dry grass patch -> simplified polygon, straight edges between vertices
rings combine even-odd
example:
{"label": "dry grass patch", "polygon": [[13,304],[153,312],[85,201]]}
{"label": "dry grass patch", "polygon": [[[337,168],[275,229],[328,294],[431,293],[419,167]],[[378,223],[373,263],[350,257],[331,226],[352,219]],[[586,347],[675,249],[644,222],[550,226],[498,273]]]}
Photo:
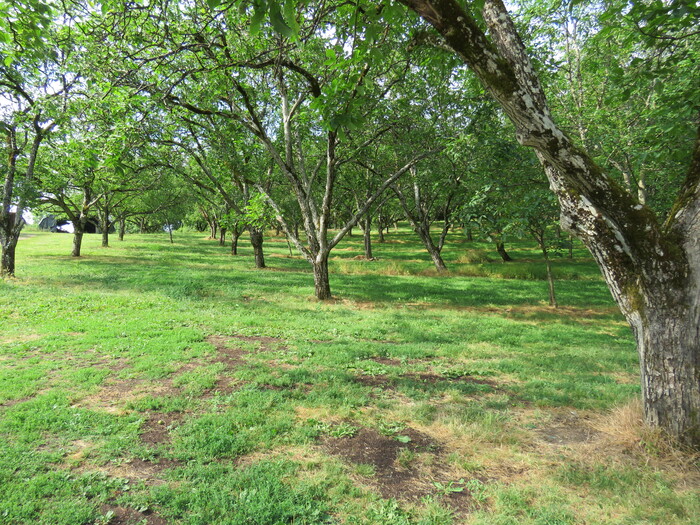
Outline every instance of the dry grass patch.
{"label": "dry grass patch", "polygon": [[676,480],[689,487],[700,488],[700,452],[691,450],[679,444],[660,429],[650,427],[644,423],[642,404],[639,398],[635,399],[591,420],[591,424],[601,435],[601,439],[594,443],[582,455],[598,462],[615,462],[629,464],[630,458],[641,464],[650,465],[657,469],[671,473]]}
{"label": "dry grass patch", "polygon": [[33,333],[25,333],[21,334],[17,333],[18,334],[7,334],[0,336],[0,344],[10,344],[25,343],[35,341],[43,338],[44,336],[39,334]]}
{"label": "dry grass patch", "polygon": [[143,379],[112,379],[105,382],[96,393],[85,397],[72,406],[108,412],[112,414],[123,415],[129,412],[125,405],[132,404],[147,396],[171,396],[179,394],[180,390],[172,385],[172,381],[170,380],[156,382]]}

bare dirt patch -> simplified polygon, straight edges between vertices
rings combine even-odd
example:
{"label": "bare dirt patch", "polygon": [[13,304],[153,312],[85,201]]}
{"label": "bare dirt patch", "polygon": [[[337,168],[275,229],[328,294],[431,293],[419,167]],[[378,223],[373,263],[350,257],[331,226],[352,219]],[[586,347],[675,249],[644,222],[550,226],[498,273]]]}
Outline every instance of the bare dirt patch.
{"label": "bare dirt patch", "polygon": [[[369,359],[379,364],[390,366],[400,366],[402,362],[398,359],[383,356],[373,357]],[[391,344],[391,342],[382,342],[386,344]]]}
{"label": "bare dirt patch", "polygon": [[102,410],[111,413],[120,414],[125,412],[125,405],[146,395],[158,395],[165,396],[178,394],[180,392],[179,388],[173,386],[171,380],[155,383],[142,379],[109,379],[105,381],[99,391],[92,395],[86,397],[74,406],[80,406],[98,410]]}
{"label": "bare dirt patch", "polygon": [[179,425],[184,418],[184,414],[179,412],[169,413],[162,413],[158,412],[149,415],[148,419],[144,422],[143,426],[144,432],[140,435],[143,443],[155,445],[169,443],[171,439],[170,431]]}
{"label": "bare dirt patch", "polygon": [[590,426],[586,423],[584,418],[580,417],[577,413],[571,412],[554,415],[551,421],[536,430],[536,432],[540,440],[557,446],[562,446],[587,443],[598,439],[602,434]]}
{"label": "bare dirt patch", "polygon": [[[368,387],[379,388],[386,390],[396,390],[398,382],[402,380],[410,380],[431,385],[442,383],[456,384],[465,383],[483,385],[487,386],[496,391],[503,390],[496,381],[488,379],[478,378],[471,376],[446,377],[432,372],[423,372],[421,373],[411,373],[403,374],[399,380],[395,380],[384,374],[369,374],[357,375],[354,379],[354,381]],[[380,362],[383,364],[390,364],[386,362]]]}
{"label": "bare dirt patch", "polygon": [[25,402],[33,398],[31,397],[22,397],[24,398],[19,398],[7,400],[0,402],[0,407],[10,407],[20,403]]}
{"label": "bare dirt patch", "polygon": [[375,375],[360,375],[355,377],[354,381],[361,384],[365,386],[376,388],[387,389],[393,389],[393,385],[391,384],[390,380],[387,375],[381,374]]}
{"label": "bare dirt patch", "polygon": [[223,363],[230,371],[245,365],[246,363],[244,358],[249,352],[240,348],[231,348],[226,343],[231,339],[218,335],[213,335],[207,338],[207,341],[216,347],[217,355],[213,360],[214,363]]}
{"label": "bare dirt patch", "polygon": [[422,373],[409,373],[402,376],[404,378],[410,379],[429,384],[434,384],[439,382],[458,383],[469,383],[489,386],[494,389],[499,389],[499,385],[495,381],[487,379],[473,377],[468,375],[447,377],[431,372],[426,372]]}
{"label": "bare dirt patch", "polygon": [[110,525],[133,525],[145,523],[148,525],[167,525],[167,521],[148,510],[142,512],[137,510],[116,505],[106,504],[100,505],[100,510],[105,516],[109,516],[109,521],[106,522]]}
{"label": "bare dirt patch", "polygon": [[[372,429],[362,428],[355,435],[337,438],[329,437],[322,439],[321,446],[326,452],[354,465],[370,466],[374,474],[368,479],[362,479],[375,487],[384,498],[393,498],[404,501],[416,503],[426,496],[439,494],[434,481],[447,481],[449,469],[441,459],[442,446],[426,434],[410,428],[404,429],[395,436],[385,436]],[[443,502],[451,507],[458,513],[464,513],[473,507],[473,501],[467,489],[443,495]],[[407,456],[412,457],[411,461],[404,461]]]}
{"label": "bare dirt patch", "polygon": [[284,341],[279,338],[268,336],[253,336],[237,335],[238,334],[230,336],[230,338],[244,341],[249,342],[257,342],[265,344],[271,344],[280,343]]}

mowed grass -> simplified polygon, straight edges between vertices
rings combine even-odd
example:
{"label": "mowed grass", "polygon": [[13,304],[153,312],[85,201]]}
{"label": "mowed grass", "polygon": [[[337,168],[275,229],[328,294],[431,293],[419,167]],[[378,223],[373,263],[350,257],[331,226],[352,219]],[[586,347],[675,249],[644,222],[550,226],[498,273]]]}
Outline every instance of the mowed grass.
{"label": "mowed grass", "polygon": [[174,245],[163,235],[131,235],[103,250],[98,236],[86,236],[82,258],[69,258],[71,236],[30,231],[18,247],[18,279],[0,282],[0,523],[90,524],[95,523],[272,524],[588,524],[697,523],[700,518],[698,458],[672,449],[639,423],[637,358],[631,336],[589,256],[580,247],[554,260],[560,309],[549,309],[543,263],[534,245],[518,241],[507,246],[515,262],[502,264],[492,246],[451,234],[444,254],[451,272],[439,276],[411,232],[401,228],[374,245],[376,261],[361,261],[362,239],[357,235],[340,245],[331,262],[333,301],[321,303],[313,299],[313,277],[306,261],[290,255],[284,238],[266,238],[267,270],[254,269],[251,249],[244,243],[237,258],[202,234],[176,232]]}

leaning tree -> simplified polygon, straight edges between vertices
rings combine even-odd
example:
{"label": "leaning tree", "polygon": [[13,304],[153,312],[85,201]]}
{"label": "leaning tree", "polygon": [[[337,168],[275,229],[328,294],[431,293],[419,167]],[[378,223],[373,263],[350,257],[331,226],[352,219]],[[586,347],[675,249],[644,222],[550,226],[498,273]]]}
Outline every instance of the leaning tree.
{"label": "leaning tree", "polygon": [[[400,0],[437,30],[440,40],[467,64],[502,107],[514,125],[517,141],[534,149],[561,207],[560,223],[580,238],[592,253],[616,302],[632,328],[640,355],[642,391],[646,422],[661,427],[690,445],[700,448],[700,242],[700,139],[696,140],[686,177],[666,220],[661,222],[655,213],[598,166],[587,151],[580,146],[554,121],[539,78],[513,21],[502,0],[485,0],[481,14],[471,5],[465,7],[455,0]],[[698,45],[696,35],[688,37],[680,46]]]}

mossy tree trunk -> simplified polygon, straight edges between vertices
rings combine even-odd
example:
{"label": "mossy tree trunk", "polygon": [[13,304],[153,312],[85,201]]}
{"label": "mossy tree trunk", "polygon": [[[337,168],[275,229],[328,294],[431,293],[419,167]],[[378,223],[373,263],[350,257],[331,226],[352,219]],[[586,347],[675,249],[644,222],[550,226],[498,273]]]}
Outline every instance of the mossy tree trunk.
{"label": "mossy tree trunk", "polygon": [[523,145],[534,148],[560,204],[562,226],[579,237],[593,255],[615,300],[632,328],[639,351],[644,412],[647,423],[660,427],[687,444],[700,449],[700,242],[700,135],[696,142],[687,176],[666,222],[661,224],[652,210],[608,176],[595,164],[588,153],[577,146],[553,121],[542,88],[519,35],[501,0],[485,0],[483,14],[490,36],[484,33],[475,20],[456,0],[401,0],[436,28],[450,48],[465,61],[504,110],[515,126],[517,139]]}

